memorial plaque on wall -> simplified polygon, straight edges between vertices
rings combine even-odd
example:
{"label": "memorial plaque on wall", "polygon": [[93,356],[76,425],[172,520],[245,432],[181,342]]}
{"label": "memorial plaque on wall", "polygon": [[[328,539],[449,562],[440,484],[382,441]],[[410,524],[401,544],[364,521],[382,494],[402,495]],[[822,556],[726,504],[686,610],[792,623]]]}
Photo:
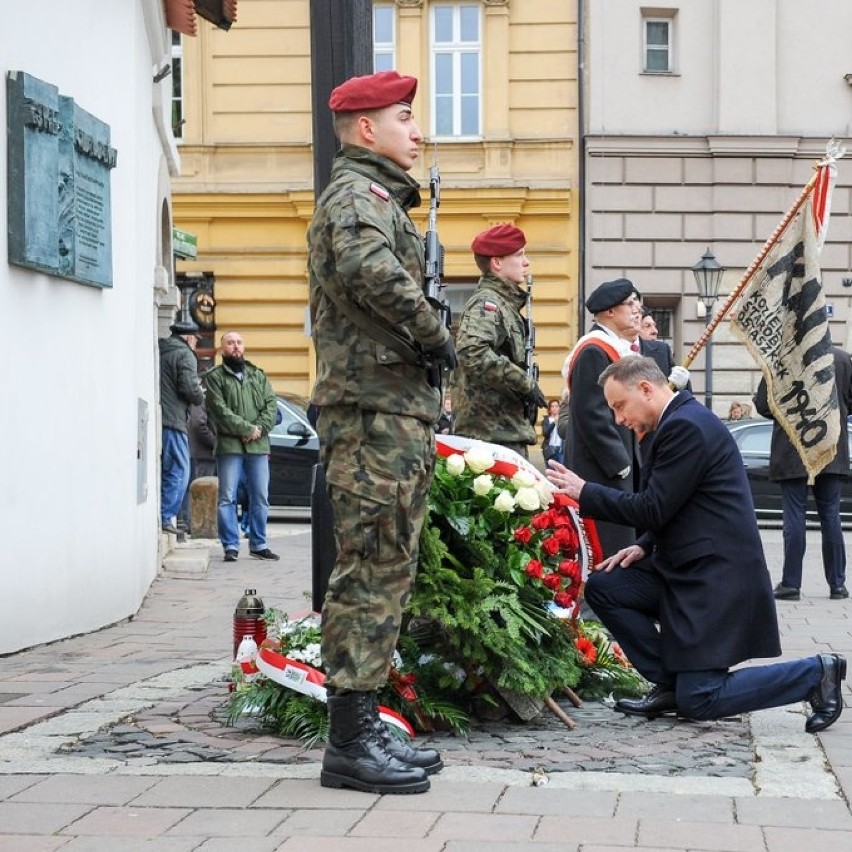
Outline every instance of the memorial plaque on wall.
{"label": "memorial plaque on wall", "polygon": [[7,78],[7,172],[8,244],[9,262],[53,273],[58,269],[59,250],[56,225],[58,218],[57,170],[60,126],[58,108],[58,88],[21,72],[10,72]]}
{"label": "memorial plaque on wall", "polygon": [[105,287],[112,287],[112,249],[110,171],[116,165],[117,153],[110,145],[109,126],[78,106],[72,98],[60,95],[55,87],[22,72],[10,72],[7,77],[7,123],[9,188],[8,197],[9,261],[82,283]]}

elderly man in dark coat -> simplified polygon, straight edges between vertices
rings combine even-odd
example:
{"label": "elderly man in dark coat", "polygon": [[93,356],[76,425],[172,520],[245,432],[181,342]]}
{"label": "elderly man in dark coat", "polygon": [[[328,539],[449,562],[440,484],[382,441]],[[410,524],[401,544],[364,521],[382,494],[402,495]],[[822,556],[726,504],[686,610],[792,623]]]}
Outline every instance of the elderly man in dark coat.
{"label": "elderly man in dark coat", "polygon": [[696,719],[710,719],[808,700],[813,711],[806,721],[807,732],[822,731],[838,719],[843,708],[842,685],[847,661],[839,654],[822,654],[810,658],[728,671],[730,667],[752,658],[778,656],[780,648],[774,600],[741,457],[727,427],[687,391],[674,393],[657,365],[649,358],[619,359],[603,372],[599,381],[617,422],[639,433],[655,432],[643,467],[640,491],[629,494],[581,479],[563,466],[550,461],[549,479],[579,503],[581,515],[635,526],[643,532],[637,542],[602,562],[590,576],[585,590],[588,601],[639,671],[656,686],[642,699],[621,699],[615,707],[622,712],[651,717],[676,711]]}
{"label": "elderly man in dark coat", "polygon": [[[637,438],[628,429],[616,423],[597,382],[602,371],[612,362],[632,354],[631,343],[638,334],[641,312],[640,295],[629,279],[617,279],[599,285],[587,298],[586,307],[595,318],[590,331],[579,340],[567,358],[563,370],[570,401],[565,431],[566,463],[586,480],[610,486],[624,493],[633,493],[639,481],[639,451]],[[604,556],[610,556],[636,539],[632,525],[609,523],[607,519],[596,525]]]}

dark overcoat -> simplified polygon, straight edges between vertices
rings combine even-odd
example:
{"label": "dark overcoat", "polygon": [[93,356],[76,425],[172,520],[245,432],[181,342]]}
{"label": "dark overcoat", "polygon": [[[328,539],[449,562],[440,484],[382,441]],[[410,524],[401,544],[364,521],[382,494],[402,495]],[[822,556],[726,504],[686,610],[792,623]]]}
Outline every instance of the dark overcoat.
{"label": "dark overcoat", "polygon": [[[573,363],[570,379],[570,407],[565,438],[565,464],[585,480],[605,484],[624,493],[633,493],[638,484],[640,463],[637,440],[632,432],[624,426],[617,425],[598,382],[600,375],[612,362],[605,350],[597,345],[588,345],[579,353]],[[631,525],[617,525],[604,522],[596,526],[604,554],[608,556],[633,543],[635,535]],[[617,475],[629,465],[632,469],[626,478],[622,479]],[[595,323],[591,330],[602,328]]]}
{"label": "dark overcoat", "polygon": [[673,354],[669,344],[662,340],[647,340],[640,338],[639,342],[641,355],[652,358],[657,364],[667,378],[675,365]]}
{"label": "dark overcoat", "polygon": [[743,464],[737,447],[725,425],[686,390],[676,394],[662,416],[646,455],[640,491],[630,495],[588,482],[580,496],[580,514],[634,526],[643,531],[638,543],[651,553],[648,563],[661,579],[663,590],[660,605],[660,624],[664,666],[671,671],[725,669],[751,658],[777,656],[781,653],[774,597]]}

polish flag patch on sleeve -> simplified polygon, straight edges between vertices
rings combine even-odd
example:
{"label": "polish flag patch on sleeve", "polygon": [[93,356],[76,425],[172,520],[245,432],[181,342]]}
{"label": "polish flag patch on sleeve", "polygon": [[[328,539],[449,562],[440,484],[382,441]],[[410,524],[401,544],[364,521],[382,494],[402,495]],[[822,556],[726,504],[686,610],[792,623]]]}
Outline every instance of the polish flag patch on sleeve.
{"label": "polish flag patch on sleeve", "polygon": [[385,188],[378,184],[374,182],[372,182],[369,187],[370,191],[377,196],[383,200],[388,201],[390,197],[390,193]]}
{"label": "polish flag patch on sleeve", "polygon": [[498,306],[496,303],[489,301],[483,301],[482,306],[483,310],[491,312],[495,312],[498,311]]}

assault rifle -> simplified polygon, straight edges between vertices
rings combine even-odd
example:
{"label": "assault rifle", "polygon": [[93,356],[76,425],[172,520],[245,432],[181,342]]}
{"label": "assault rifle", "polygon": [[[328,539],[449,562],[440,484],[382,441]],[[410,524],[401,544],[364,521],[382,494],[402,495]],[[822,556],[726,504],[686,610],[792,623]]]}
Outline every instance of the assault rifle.
{"label": "assault rifle", "polygon": [[[532,294],[533,278],[529,273],[526,277],[526,297],[524,323],[526,335],[525,340],[525,369],[527,376],[533,380],[534,387],[538,387],[539,373],[539,366],[534,362],[535,340],[535,328],[532,317]],[[524,402],[524,414],[530,425],[535,426],[538,416],[538,406],[534,399],[526,398]]]}
{"label": "assault rifle", "polygon": [[[437,231],[437,213],[440,202],[440,174],[436,160],[429,170],[430,202],[425,240],[425,264],[424,289],[427,300],[438,312],[443,324],[449,329],[451,325],[451,313],[449,303],[443,295],[443,287],[442,280],[444,264],[444,250],[440,243]],[[446,366],[443,362],[430,359],[427,366],[430,385],[438,389],[443,400],[443,376]]]}

